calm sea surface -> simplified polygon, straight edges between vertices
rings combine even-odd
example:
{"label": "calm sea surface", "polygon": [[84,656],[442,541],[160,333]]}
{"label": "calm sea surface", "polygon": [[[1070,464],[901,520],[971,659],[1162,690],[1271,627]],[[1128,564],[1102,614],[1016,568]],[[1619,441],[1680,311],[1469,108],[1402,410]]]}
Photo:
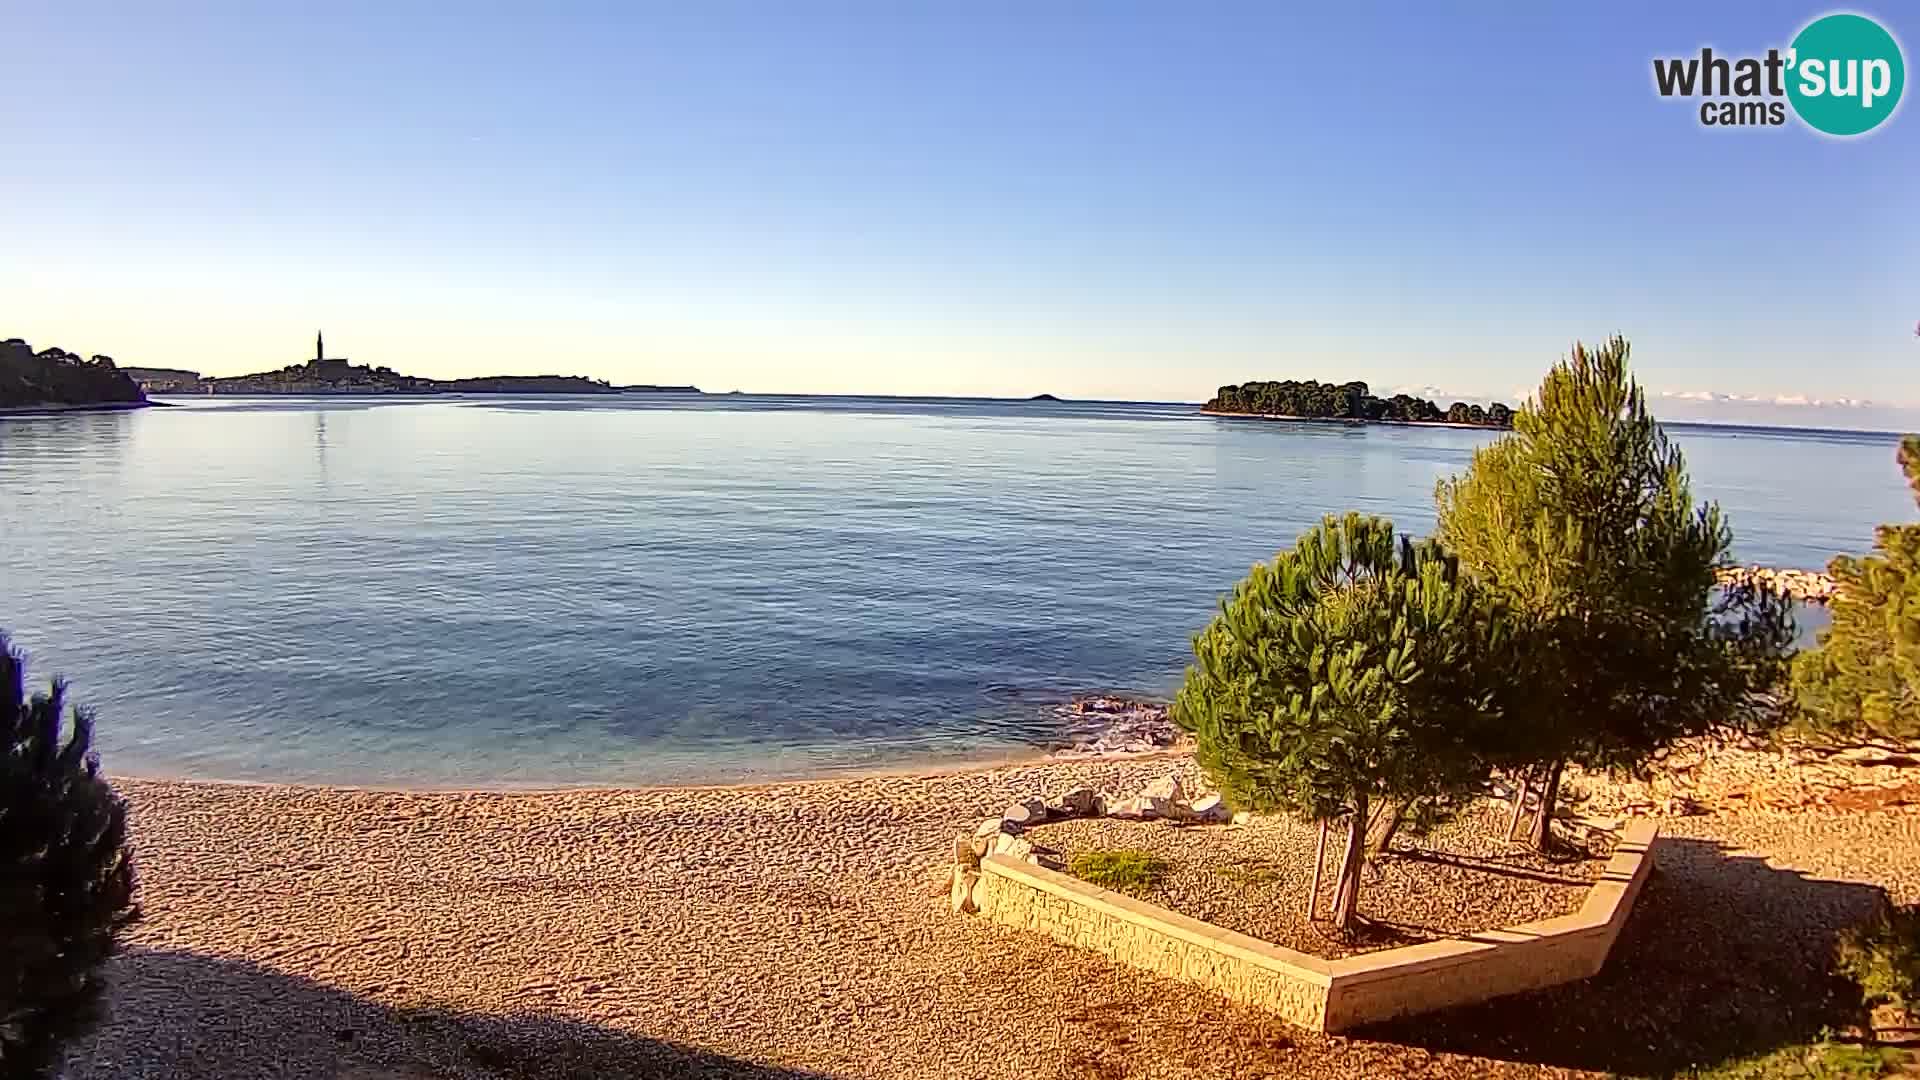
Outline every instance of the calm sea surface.
{"label": "calm sea surface", "polygon": [[[1434,481],[1462,469],[1486,433],[1442,429],[1333,426],[1208,419],[1183,406],[742,397],[387,401],[223,399],[134,413],[0,420],[0,618],[41,676],[62,673],[99,713],[102,750],[112,770],[205,777],[418,785],[700,782],[796,775],[1022,752],[1060,738],[1047,706],[1079,691],[1171,692],[1186,662],[1187,642],[1234,580],[1325,513],[1352,508],[1390,515],[1406,530],[1429,530]],[[1867,550],[1875,522],[1912,517],[1890,436],[1675,426],[1700,494],[1726,507],[1742,560],[1817,568],[1834,552]]]}

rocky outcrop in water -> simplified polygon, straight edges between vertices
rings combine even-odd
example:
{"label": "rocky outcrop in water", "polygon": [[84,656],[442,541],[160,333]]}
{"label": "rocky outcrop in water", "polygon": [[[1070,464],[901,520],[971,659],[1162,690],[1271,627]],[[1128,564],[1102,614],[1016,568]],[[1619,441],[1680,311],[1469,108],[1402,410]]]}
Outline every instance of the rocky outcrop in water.
{"label": "rocky outcrop in water", "polygon": [[1755,566],[1725,568],[1716,575],[1722,585],[1750,585],[1783,595],[1803,603],[1825,606],[1830,602],[1838,590],[1838,583],[1833,577],[1823,572]]}
{"label": "rocky outcrop in water", "polygon": [[1182,747],[1188,740],[1171,719],[1166,704],[1109,695],[1086,695],[1054,707],[1051,712],[1066,725],[1066,745],[1053,754],[1059,758],[1101,757],[1162,752]]}

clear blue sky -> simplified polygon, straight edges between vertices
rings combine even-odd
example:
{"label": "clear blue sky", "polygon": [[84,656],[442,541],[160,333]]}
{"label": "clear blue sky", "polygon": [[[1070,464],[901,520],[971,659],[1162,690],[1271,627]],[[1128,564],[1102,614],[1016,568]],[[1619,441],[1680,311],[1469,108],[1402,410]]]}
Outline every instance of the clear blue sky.
{"label": "clear blue sky", "polygon": [[[1530,386],[1572,339],[1625,331],[1653,391],[1920,402],[1920,115],[1912,103],[1867,139],[1828,141],[1802,128],[1703,130],[1694,105],[1654,95],[1650,58],[1784,46],[1819,4],[1431,5],[1126,4],[722,3],[475,9],[332,4],[303,14],[253,5],[157,12],[15,2],[0,10],[7,65],[0,116],[0,335],[223,375],[300,361],[322,327],[333,353],[427,375],[546,371],[763,391],[1025,394],[1192,400],[1244,378],[1321,377],[1505,397]],[[1900,37],[1914,64],[1920,11],[1865,7]],[[1826,422],[1892,410],[1764,409]],[[1698,413],[1698,403],[1669,397],[1664,413]]]}

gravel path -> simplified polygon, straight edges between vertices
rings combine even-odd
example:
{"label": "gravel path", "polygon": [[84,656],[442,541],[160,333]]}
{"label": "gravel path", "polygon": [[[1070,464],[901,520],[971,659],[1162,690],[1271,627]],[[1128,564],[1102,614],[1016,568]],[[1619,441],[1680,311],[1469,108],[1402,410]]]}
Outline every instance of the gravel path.
{"label": "gravel path", "polygon": [[78,1049],[68,1077],[347,1077],[365,1080],[510,1077],[1183,1078],[1572,1075],[1578,1070],[1660,1073],[1733,1051],[1754,1051],[1846,1018],[1817,964],[1835,929],[1866,914],[1882,882],[1904,899],[1920,899],[1920,842],[1914,818],[1885,814],[1767,819],[1698,817],[1668,823],[1686,838],[1668,845],[1607,973],[1587,983],[1413,1020],[1351,1039],[1315,1036],[1202,992],[944,909],[952,837],[1015,796],[1085,783],[1129,791],[1168,771],[1164,761],[1050,764],[928,778],[879,777],[757,788],[502,794],[411,793],[122,781],[132,803],[146,917],[116,967],[111,1021]]}
{"label": "gravel path", "polygon": [[[1310,924],[1305,917],[1318,832],[1314,827],[1281,817],[1258,818],[1244,826],[1177,826],[1169,823],[1097,819],[1064,821],[1030,830],[1029,838],[1068,857],[1092,850],[1137,849],[1166,861],[1167,873],[1157,886],[1138,895],[1144,900],[1282,946],[1330,958],[1576,913],[1606,862],[1596,858],[1550,860],[1499,839],[1508,819],[1505,809],[1484,800],[1426,838],[1397,837],[1391,854],[1366,869],[1358,911],[1370,923],[1351,939],[1337,938],[1325,923]],[[1330,833],[1319,910],[1323,917],[1329,911],[1342,833]]]}

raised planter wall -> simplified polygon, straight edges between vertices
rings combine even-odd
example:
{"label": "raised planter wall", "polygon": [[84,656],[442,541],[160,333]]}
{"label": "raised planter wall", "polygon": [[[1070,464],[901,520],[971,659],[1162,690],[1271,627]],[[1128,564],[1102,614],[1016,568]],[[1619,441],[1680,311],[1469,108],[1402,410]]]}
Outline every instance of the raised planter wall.
{"label": "raised planter wall", "polygon": [[1576,914],[1473,935],[1374,952],[1332,961],[1287,949],[1106,890],[1009,854],[987,855],[970,885],[972,906],[989,919],[1108,955],[1115,961],[1205,987],[1233,1000],[1274,1012],[1292,1023],[1315,1030],[1336,1031],[1404,1015],[1490,999],[1590,977],[1602,968],[1651,866],[1658,826],[1644,819],[1628,825],[1602,876]]}
{"label": "raised planter wall", "polygon": [[1329,963],[1091,885],[1076,878],[1006,855],[990,855],[982,861],[979,879],[973,890],[973,903],[981,914],[1016,928],[1038,932],[1063,942],[1103,953],[1119,962],[1203,986],[1231,999],[1264,1008],[1306,1028],[1324,1029],[1330,979]]}

